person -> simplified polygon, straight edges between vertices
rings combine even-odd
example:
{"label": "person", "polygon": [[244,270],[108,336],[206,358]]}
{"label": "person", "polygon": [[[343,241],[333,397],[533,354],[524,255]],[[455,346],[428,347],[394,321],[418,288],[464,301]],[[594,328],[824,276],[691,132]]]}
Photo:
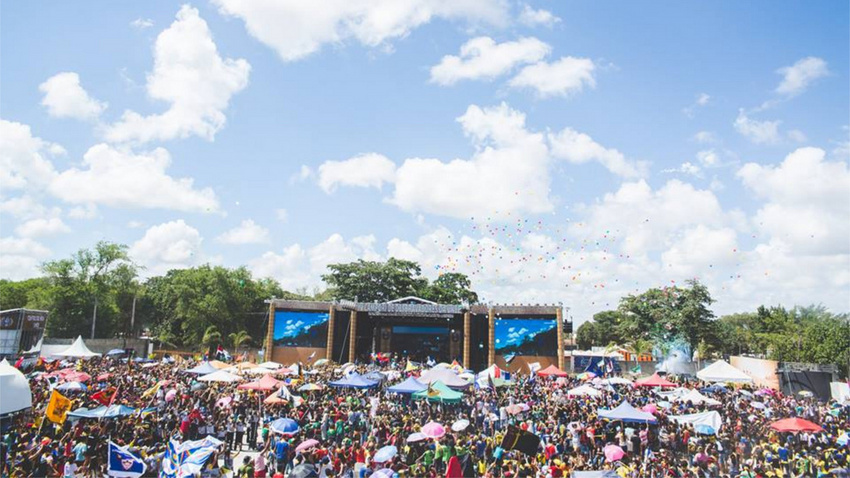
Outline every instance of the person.
{"label": "person", "polygon": [[253,462],[250,457],[246,455],[243,459],[242,464],[237,471],[237,476],[240,478],[254,478],[254,467]]}
{"label": "person", "polygon": [[287,440],[281,437],[277,439],[275,446],[275,459],[277,471],[284,473],[288,464],[289,456],[289,450],[290,446]]}

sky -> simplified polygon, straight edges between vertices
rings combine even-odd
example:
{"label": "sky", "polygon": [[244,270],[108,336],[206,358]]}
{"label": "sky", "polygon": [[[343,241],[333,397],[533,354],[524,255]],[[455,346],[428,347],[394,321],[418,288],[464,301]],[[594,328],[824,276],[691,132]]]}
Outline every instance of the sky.
{"label": "sky", "polygon": [[262,2],[212,0],[196,2],[4,2],[0,8],[0,278],[21,279],[40,275],[40,265],[104,240],[126,244],[145,277],[203,264],[246,266],[258,277],[274,277],[288,290],[316,290],[328,263],[396,257],[418,261],[429,279],[447,272],[466,272],[484,302],[564,304],[576,324],[617,305],[620,297],[697,278],[710,288],[717,315],[752,310],[761,305],[824,305],[836,312],[850,311],[850,170],[848,59],[850,5],[846,2],[613,2],[473,0]]}

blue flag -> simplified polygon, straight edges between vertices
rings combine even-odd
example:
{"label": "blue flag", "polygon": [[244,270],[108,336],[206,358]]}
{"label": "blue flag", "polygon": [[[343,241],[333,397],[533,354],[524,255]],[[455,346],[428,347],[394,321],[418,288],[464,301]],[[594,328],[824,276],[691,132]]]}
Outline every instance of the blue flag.
{"label": "blue flag", "polygon": [[142,459],[132,453],[126,448],[109,441],[108,446],[108,453],[109,457],[108,464],[107,475],[111,477],[128,478],[137,478],[146,472],[147,466]]}

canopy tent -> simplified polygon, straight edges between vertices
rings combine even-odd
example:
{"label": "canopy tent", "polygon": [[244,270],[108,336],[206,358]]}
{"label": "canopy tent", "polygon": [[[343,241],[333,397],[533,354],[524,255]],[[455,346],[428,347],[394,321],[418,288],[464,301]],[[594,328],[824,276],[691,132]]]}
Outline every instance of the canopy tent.
{"label": "canopy tent", "polygon": [[362,376],[366,379],[377,383],[378,384],[382,384],[387,381],[387,377],[384,373],[377,371],[371,371]]}
{"label": "canopy tent", "polygon": [[460,403],[464,394],[452,389],[440,381],[436,381],[431,384],[429,388],[412,394],[413,399],[426,399],[430,402],[446,403],[451,404]]}
{"label": "canopy tent", "polygon": [[681,415],[671,415],[667,417],[671,420],[679,423],[690,424],[695,429],[700,426],[704,426],[711,427],[714,435],[719,431],[723,422],[721,415],[716,411],[705,412]]}
{"label": "canopy tent", "polygon": [[655,387],[677,387],[678,385],[658,375],[657,371],[652,376],[645,378],[637,380],[634,383],[635,386]]}
{"label": "canopy tent", "polygon": [[130,415],[138,411],[136,409],[123,405],[113,405],[108,407],[104,406],[98,407],[94,409],[90,409],[82,407],[67,414],[68,418],[95,418],[99,419],[104,418],[115,418]]}
{"label": "canopy tent", "polygon": [[66,349],[61,352],[52,354],[55,356],[60,357],[75,358],[86,359],[100,356],[100,354],[91,351],[85,344],[81,336],[77,336],[79,337]]}
{"label": "canopy tent", "polygon": [[283,365],[279,363],[271,361],[268,361],[258,364],[258,368],[259,367],[270,369],[277,369],[282,367]]}
{"label": "canopy tent", "polygon": [[543,369],[536,372],[540,376],[547,377],[551,376],[560,377],[567,377],[568,375],[567,373],[561,370],[553,364]]}
{"label": "canopy tent", "polygon": [[753,379],[745,373],[723,360],[719,360],[697,372],[697,378],[707,382],[722,382],[745,383],[753,383]]}
{"label": "canopy tent", "polygon": [[259,380],[238,385],[236,389],[251,390],[263,390],[267,391],[276,389],[277,388],[285,383],[274,378],[270,375],[266,374]]}
{"label": "canopy tent", "polygon": [[625,422],[651,423],[655,423],[656,419],[652,414],[638,410],[626,401],[625,401],[615,408],[610,410],[600,409],[597,412],[600,418],[612,420],[617,420]]}
{"label": "canopy tent", "polygon": [[186,373],[190,373],[198,375],[204,375],[212,373],[217,371],[218,369],[210,364],[208,361],[190,369],[183,371]]}
{"label": "canopy tent", "polygon": [[207,362],[217,370],[225,369],[230,367],[233,365],[217,360],[213,360],[209,362]]}
{"label": "canopy tent", "polygon": [[803,431],[810,432],[815,432],[815,433],[823,431],[823,428],[816,424],[810,421],[798,418],[785,418],[771,423],[770,428],[780,432],[790,432],[795,433]]}
{"label": "canopy tent", "polygon": [[427,389],[427,384],[424,384],[413,377],[409,377],[409,378],[402,382],[398,384],[392,386],[387,389],[387,391],[392,393],[407,394],[412,394]]}
{"label": "canopy tent", "polygon": [[601,395],[601,392],[589,385],[581,385],[581,386],[568,390],[567,395],[572,396],[586,396],[597,397]]}
{"label": "canopy tent", "polygon": [[492,378],[502,378],[502,369],[495,364],[492,364],[491,366],[477,374],[477,377],[483,378],[488,376]]}
{"label": "canopy tent", "polygon": [[463,388],[467,387],[471,384],[463,379],[453,370],[446,368],[433,368],[422,373],[418,380],[423,383],[427,384],[431,384],[439,381],[440,382],[449,387],[456,388]]}
{"label": "canopy tent", "polygon": [[621,377],[612,377],[607,379],[602,379],[599,383],[602,385],[626,385],[633,386],[634,382],[625,378]]}
{"label": "canopy tent", "polygon": [[32,394],[29,382],[22,372],[10,365],[5,358],[0,363],[0,416],[30,408],[32,405]]}
{"label": "canopy tent", "polygon": [[241,381],[242,377],[223,370],[218,370],[218,371],[204,375],[198,378],[199,381],[212,382],[234,382]]}
{"label": "canopy tent", "polygon": [[693,389],[684,395],[674,399],[675,401],[686,402],[690,402],[695,405],[705,404],[711,406],[716,406],[721,405],[720,401],[710,398],[705,396],[696,389]]}
{"label": "canopy tent", "polygon": [[332,381],[328,383],[329,386],[337,388],[355,388],[359,389],[375,387],[378,383],[370,380],[369,380],[355,373],[336,381]]}

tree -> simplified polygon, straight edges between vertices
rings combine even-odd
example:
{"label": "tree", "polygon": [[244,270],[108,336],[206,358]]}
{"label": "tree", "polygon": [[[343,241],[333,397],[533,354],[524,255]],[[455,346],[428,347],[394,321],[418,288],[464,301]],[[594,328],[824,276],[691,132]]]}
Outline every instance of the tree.
{"label": "tree", "polygon": [[446,304],[474,304],[478,302],[478,297],[476,293],[470,289],[471,285],[470,279],[465,275],[461,273],[446,273],[441,275],[424,289],[421,294],[423,298],[439,303]]}
{"label": "tree", "polygon": [[201,343],[204,347],[210,351],[218,346],[222,344],[222,335],[218,329],[215,325],[209,325],[205,330],[203,335],[201,339]]}
{"label": "tree", "polygon": [[4,310],[20,308],[29,308],[40,309],[46,307],[44,295],[51,284],[44,278],[32,278],[20,281],[12,281],[4,279],[0,279],[0,310]]}
{"label": "tree", "polygon": [[361,260],[344,264],[332,264],[328,266],[330,273],[323,275],[322,279],[329,287],[329,291],[335,300],[357,300],[363,302],[370,302],[375,301],[384,302],[407,296],[420,294],[425,290],[428,284],[428,280],[421,276],[421,268],[416,262],[390,258],[385,262],[367,261]]}
{"label": "tree", "polygon": [[576,334],[576,341],[579,348],[583,350],[588,350],[598,343],[597,340],[597,325],[591,321],[587,321],[578,327]]}
{"label": "tree", "polygon": [[234,348],[234,351],[238,353],[238,350],[243,346],[248,344],[252,341],[252,337],[244,330],[240,330],[239,332],[234,333],[230,333],[228,337],[229,337],[230,341]]}

